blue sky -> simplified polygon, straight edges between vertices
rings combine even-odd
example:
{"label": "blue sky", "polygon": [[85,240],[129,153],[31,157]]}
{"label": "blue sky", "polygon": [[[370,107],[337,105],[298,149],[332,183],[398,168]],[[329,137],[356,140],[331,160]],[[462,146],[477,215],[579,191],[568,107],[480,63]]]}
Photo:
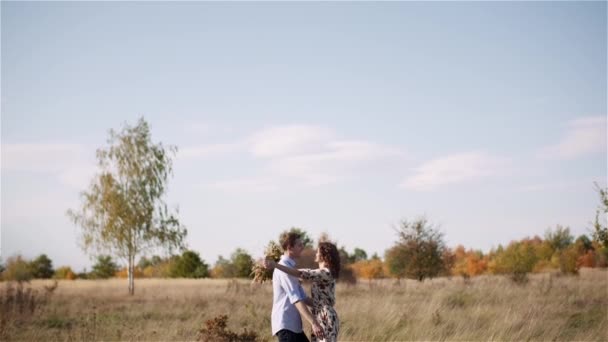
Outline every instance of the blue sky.
{"label": "blue sky", "polygon": [[29,258],[45,252],[57,266],[90,267],[90,259],[77,247],[77,230],[65,216],[66,209],[78,207],[79,195],[95,172],[95,149],[105,146],[108,130],[143,116],[151,125],[153,140],[178,146],[167,202],[180,208],[180,218],[189,230],[188,244],[210,264],[241,246],[259,258],[266,243],[291,226],[303,227],[315,238],[323,231],[351,251],[356,247],[381,254],[397,239],[393,227],[403,218],[411,219],[424,215],[443,230],[448,244],[486,250],[514,239],[537,235],[558,224],[569,226],[575,235],[589,232],[599,200],[592,183],[606,184],[607,29],[606,2],[365,2],[297,3],[127,2],[23,3],[1,2],[1,253],[3,259],[18,252]]}

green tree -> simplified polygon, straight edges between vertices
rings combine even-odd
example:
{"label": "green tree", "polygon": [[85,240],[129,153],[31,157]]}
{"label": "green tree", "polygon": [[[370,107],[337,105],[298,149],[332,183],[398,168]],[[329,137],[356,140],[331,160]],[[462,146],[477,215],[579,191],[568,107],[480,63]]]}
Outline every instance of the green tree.
{"label": "green tree", "polygon": [[338,251],[339,253],[341,264],[345,266],[350,264],[351,262],[351,257],[348,252],[344,246],[341,246]]}
{"label": "green tree", "polygon": [[119,269],[118,265],[113,261],[111,256],[107,255],[99,255],[96,262],[93,266],[90,276],[94,279],[105,279],[109,278],[114,277],[116,273]]}
{"label": "green tree", "polygon": [[189,250],[185,250],[181,256],[175,259],[171,266],[171,277],[178,278],[201,278],[208,277],[208,265],[202,260],[197,252]]}
{"label": "green tree", "polygon": [[253,260],[251,256],[244,250],[238,247],[235,252],[231,255],[231,262],[234,267],[236,277],[244,278],[248,278],[251,274],[253,265]]}
{"label": "green tree", "polygon": [[2,273],[2,280],[11,280],[21,282],[29,282],[33,277],[29,263],[20,255],[16,255],[8,258],[6,262],[5,269]]}
{"label": "green tree", "polygon": [[41,254],[35,259],[30,262],[29,266],[33,277],[39,279],[50,279],[54,274],[54,270],[52,265],[52,261],[48,258],[46,254]]}
{"label": "green tree", "polygon": [[545,241],[547,241],[554,251],[561,251],[567,248],[573,243],[574,237],[571,235],[569,227],[564,227],[560,225],[557,225],[555,230],[548,229],[545,234]]}
{"label": "green tree", "polygon": [[236,271],[233,263],[229,260],[220,255],[214,266],[212,271],[213,277],[218,278],[230,278],[235,277]]}
{"label": "green tree", "polygon": [[128,266],[129,294],[134,295],[134,269],[136,256],[150,249],[157,247],[169,249],[184,247],[184,241],[187,231],[180,223],[176,214],[170,212],[162,199],[166,191],[168,178],[172,173],[172,157],[177,149],[170,145],[167,151],[162,143],[154,144],[151,139],[150,128],[142,117],[134,127],[127,125],[119,132],[110,129],[107,148],[98,149],[97,156],[100,172],[94,177],[88,190],[82,193],[82,206],[76,210],[69,209],[67,214],[77,226],[81,227],[82,247],[85,252],[105,252],[126,260]]}
{"label": "green tree", "polygon": [[428,223],[427,219],[423,217],[414,221],[410,222],[406,220],[402,221],[397,229],[399,239],[396,244],[387,255],[392,258],[397,257],[402,260],[393,260],[389,265],[389,270],[392,274],[397,276],[401,275],[421,281],[427,278],[431,278],[437,276],[443,269],[443,256],[445,248],[445,244],[443,238],[443,234],[435,227]]}
{"label": "green tree", "polygon": [[164,262],[164,261],[161,257],[157,255],[153,255],[150,259],[144,256],[140,258],[140,260],[136,266],[142,270],[148,267],[154,267],[158,266]]}
{"label": "green tree", "polygon": [[351,263],[355,263],[359,261],[363,261],[368,259],[367,253],[363,249],[359,248],[355,248],[352,255],[349,257]]}
{"label": "green tree", "polygon": [[596,211],[596,215],[594,223],[594,229],[593,236],[594,240],[598,242],[603,248],[608,249],[608,224],[606,223],[608,212],[608,188],[601,188],[596,182],[595,186],[600,196],[600,204]]}
{"label": "green tree", "polygon": [[76,273],[76,278],[79,279],[91,279],[91,274],[88,272],[87,272],[86,268],[83,268],[81,272]]}
{"label": "green tree", "polygon": [[152,261],[146,257],[144,255],[143,258],[142,256],[137,264],[137,266],[138,268],[143,270],[144,269],[147,267],[152,266]]}
{"label": "green tree", "polygon": [[593,250],[593,244],[591,240],[590,240],[588,236],[583,234],[584,235],[581,235],[575,240],[575,244],[580,252],[584,253],[590,250]]}
{"label": "green tree", "polygon": [[523,239],[525,240],[511,242],[504,251],[496,256],[496,273],[503,273],[510,274],[511,278],[516,282],[522,283],[527,281],[527,274],[532,271],[538,260],[534,240],[528,239]]}
{"label": "green tree", "polygon": [[408,258],[409,256],[405,248],[400,244],[397,244],[385,251],[385,261],[389,274],[397,279],[406,278],[406,271],[408,264]]}

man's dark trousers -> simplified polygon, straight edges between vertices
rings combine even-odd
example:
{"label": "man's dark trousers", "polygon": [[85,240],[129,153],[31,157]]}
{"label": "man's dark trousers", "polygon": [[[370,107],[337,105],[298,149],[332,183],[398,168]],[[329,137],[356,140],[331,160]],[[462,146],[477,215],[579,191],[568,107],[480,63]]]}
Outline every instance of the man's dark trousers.
{"label": "man's dark trousers", "polygon": [[283,330],[278,331],[276,335],[278,339],[279,342],[309,342],[309,340],[305,334],[303,332],[297,333],[291,331],[286,329],[281,329]]}

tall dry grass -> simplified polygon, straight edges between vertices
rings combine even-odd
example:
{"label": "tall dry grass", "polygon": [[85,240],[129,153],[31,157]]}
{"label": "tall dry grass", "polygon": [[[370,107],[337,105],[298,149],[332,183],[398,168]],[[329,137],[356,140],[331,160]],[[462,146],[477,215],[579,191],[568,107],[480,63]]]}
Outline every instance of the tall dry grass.
{"label": "tall dry grass", "polygon": [[[341,322],[340,341],[368,341],[453,340],[480,341],[495,340],[506,341],[523,340],[608,341],[608,273],[604,270],[584,269],[578,277],[549,274],[534,274],[526,285],[517,285],[507,278],[496,276],[481,276],[465,281],[461,278],[441,278],[421,283],[404,279],[398,284],[393,280],[385,280],[372,283],[362,282],[355,286],[339,285],[337,289],[337,308]],[[221,315],[228,315],[228,329],[238,333],[246,330],[256,332],[261,341],[270,341],[270,313],[272,302],[271,284],[252,286],[245,280],[233,281],[227,280],[137,279],[135,296],[128,296],[126,280],[91,280],[61,281],[52,295],[25,320],[4,320],[12,325],[5,328],[4,340],[102,340],[106,341],[123,340],[167,341],[172,340],[194,340],[207,321]],[[31,285],[33,291],[41,291],[48,282],[35,280]]]}

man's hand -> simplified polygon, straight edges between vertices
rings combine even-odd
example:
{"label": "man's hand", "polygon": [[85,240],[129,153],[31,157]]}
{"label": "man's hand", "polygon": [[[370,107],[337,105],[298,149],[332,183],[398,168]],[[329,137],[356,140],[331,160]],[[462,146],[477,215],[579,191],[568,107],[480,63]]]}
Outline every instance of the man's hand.
{"label": "man's hand", "polygon": [[322,328],[316,320],[315,320],[312,325],[312,328],[313,332],[318,339],[323,340],[324,338],[324,333]]}
{"label": "man's hand", "polygon": [[304,300],[301,300],[297,302],[296,301],[295,305],[301,316],[305,318],[311,325],[313,330],[313,333],[320,339],[324,339],[324,335],[322,327],[320,325],[315,317],[314,317],[306,306],[304,302]]}

